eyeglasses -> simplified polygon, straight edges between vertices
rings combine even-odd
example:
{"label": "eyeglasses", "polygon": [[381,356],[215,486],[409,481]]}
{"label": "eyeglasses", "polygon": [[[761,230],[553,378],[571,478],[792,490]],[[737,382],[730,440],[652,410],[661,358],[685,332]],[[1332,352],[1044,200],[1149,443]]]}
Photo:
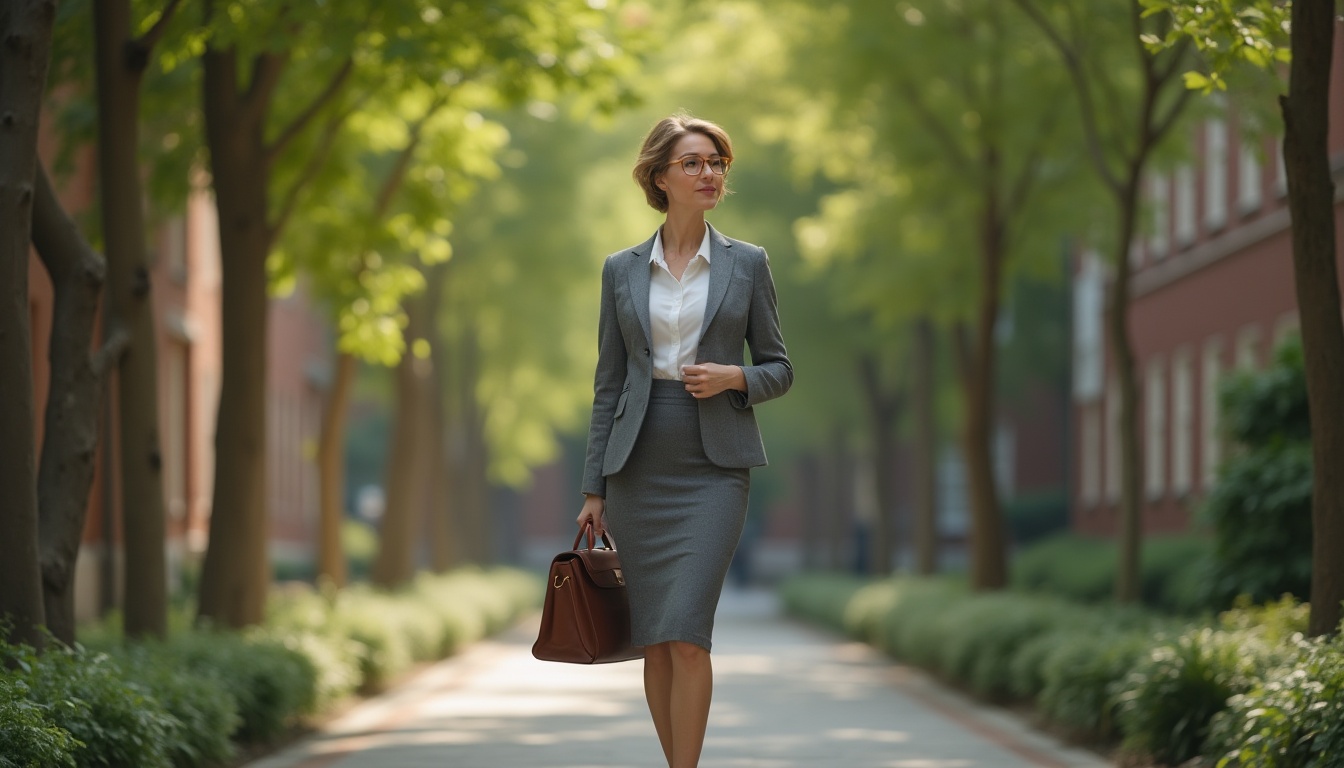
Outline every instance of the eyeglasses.
{"label": "eyeglasses", "polygon": [[732,162],[731,158],[715,155],[707,158],[697,155],[686,155],[665,165],[679,165],[685,174],[691,176],[700,175],[706,163],[713,174],[721,176],[727,173]]}

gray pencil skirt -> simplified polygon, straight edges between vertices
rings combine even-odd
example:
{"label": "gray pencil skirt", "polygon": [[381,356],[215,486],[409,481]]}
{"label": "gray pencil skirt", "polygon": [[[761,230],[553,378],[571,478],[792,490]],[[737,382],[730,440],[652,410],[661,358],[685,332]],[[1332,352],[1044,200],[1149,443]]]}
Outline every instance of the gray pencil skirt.
{"label": "gray pencil skirt", "polygon": [[632,615],[632,643],[642,646],[680,640],[710,649],[714,616],[730,561],[739,542],[745,521],[749,488],[749,469],[720,467],[710,462],[703,451],[697,402],[679,381],[653,380],[649,406],[635,446],[622,471],[607,477],[606,522],[615,539],[625,574]]}

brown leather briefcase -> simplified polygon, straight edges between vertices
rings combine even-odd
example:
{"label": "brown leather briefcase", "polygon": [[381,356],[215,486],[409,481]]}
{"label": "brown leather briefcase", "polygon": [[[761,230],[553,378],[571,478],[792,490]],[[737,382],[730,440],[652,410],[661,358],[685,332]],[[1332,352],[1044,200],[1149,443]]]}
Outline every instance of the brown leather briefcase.
{"label": "brown leather briefcase", "polygon": [[[576,537],[572,550],[558,554],[551,563],[538,638],[533,647],[533,656],[540,660],[584,664],[608,663],[643,658],[643,649],[631,645],[629,606],[624,577],[613,539],[605,532],[601,538],[606,548],[594,549],[595,540],[591,525],[584,525]],[[578,548],[586,532],[588,549]]]}

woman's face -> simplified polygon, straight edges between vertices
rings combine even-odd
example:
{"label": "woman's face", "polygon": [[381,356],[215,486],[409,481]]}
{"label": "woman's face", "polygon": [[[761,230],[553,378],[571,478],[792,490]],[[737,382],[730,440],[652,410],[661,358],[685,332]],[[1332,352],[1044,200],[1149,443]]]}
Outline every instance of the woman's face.
{"label": "woman's face", "polygon": [[[675,144],[669,162],[656,184],[667,193],[670,213],[674,210],[699,211],[703,212],[714,209],[722,195],[724,176],[714,173],[712,163],[721,156],[712,139],[701,133],[688,133]],[[699,157],[698,173],[688,174],[683,170],[683,161]]]}

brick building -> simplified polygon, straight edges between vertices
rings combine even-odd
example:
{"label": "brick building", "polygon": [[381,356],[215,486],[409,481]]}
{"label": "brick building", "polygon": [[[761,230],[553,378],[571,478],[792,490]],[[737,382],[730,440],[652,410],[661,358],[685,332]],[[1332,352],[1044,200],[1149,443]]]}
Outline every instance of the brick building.
{"label": "brick building", "polygon": [[[1143,530],[1151,535],[1188,530],[1195,508],[1211,486],[1226,446],[1219,430],[1218,382],[1229,371],[1263,368],[1271,359],[1275,345],[1298,326],[1281,137],[1251,138],[1240,131],[1233,108],[1192,127],[1187,161],[1172,169],[1151,173],[1145,192],[1151,215],[1148,228],[1130,253],[1133,291],[1129,319],[1140,395],[1139,428],[1143,481]],[[1074,388],[1075,457],[1072,496],[1073,527],[1080,532],[1101,535],[1114,534],[1120,481],[1117,383],[1103,325],[1107,270],[1097,254],[1082,255],[1074,279]],[[1337,33],[1330,110],[1329,148],[1336,187],[1336,225],[1344,232],[1344,90],[1344,37]]]}

